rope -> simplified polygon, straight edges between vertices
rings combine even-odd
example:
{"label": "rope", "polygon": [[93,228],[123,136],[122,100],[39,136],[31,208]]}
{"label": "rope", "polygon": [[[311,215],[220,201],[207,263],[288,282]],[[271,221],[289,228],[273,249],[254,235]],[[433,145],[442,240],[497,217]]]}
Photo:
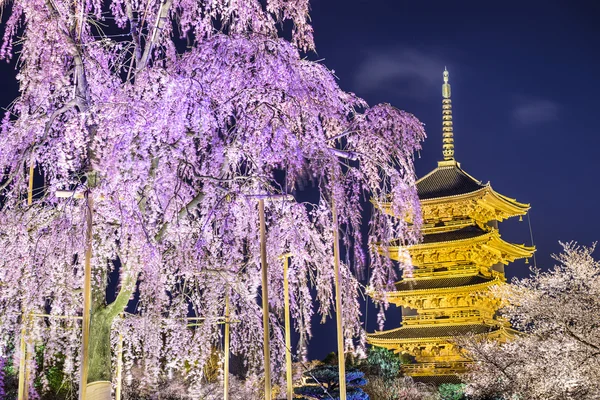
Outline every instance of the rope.
{"label": "rope", "polygon": [[[365,314],[364,327],[365,335],[367,331],[368,313],[368,304],[370,296],[366,293],[366,286],[365,288],[359,281],[359,285],[364,287],[365,290]],[[371,282],[370,281],[370,274],[371,270],[367,265],[368,272],[367,273],[367,283]]]}
{"label": "rope", "polygon": [[[536,246],[534,244],[534,240],[532,230],[530,215],[530,211],[529,213],[527,213],[528,222],[530,234],[530,237],[532,246]],[[533,254],[533,260],[534,268],[537,268],[536,258],[535,251]]]}

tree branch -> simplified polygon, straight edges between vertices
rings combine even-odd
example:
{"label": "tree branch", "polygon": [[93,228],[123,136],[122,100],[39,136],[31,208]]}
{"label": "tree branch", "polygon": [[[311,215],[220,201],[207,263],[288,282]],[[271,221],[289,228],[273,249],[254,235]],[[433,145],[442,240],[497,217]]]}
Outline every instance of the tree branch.
{"label": "tree branch", "polygon": [[136,73],[138,73],[145,68],[147,64],[151,54],[153,47],[157,40],[159,32],[164,28],[165,24],[168,19],[168,14],[171,6],[174,0],[162,0],[161,3],[154,28],[150,39],[146,45],[144,52],[138,65]]}
{"label": "tree branch", "polygon": [[125,310],[135,289],[135,283],[137,280],[137,274],[133,276],[123,267],[124,272],[125,276],[118,294],[114,302],[106,306],[106,310],[107,314],[110,319],[114,319],[121,313]]}
{"label": "tree branch", "polygon": [[[76,98],[77,104],[82,111],[87,111],[90,103],[89,99],[88,86],[84,70],[83,58],[80,50],[77,44],[71,35],[67,32],[63,32],[65,39],[71,50],[71,54],[74,59],[76,83]],[[58,22],[59,22],[60,13],[58,11],[51,0],[45,0],[45,4],[50,13],[50,16]]]}
{"label": "tree branch", "polygon": [[591,343],[580,337],[573,332],[572,332],[570,328],[565,324],[565,328],[566,332],[570,337],[574,339],[580,343],[592,348],[597,351],[600,351],[600,347]]}
{"label": "tree branch", "polygon": [[138,28],[139,26],[137,19],[134,17],[132,5],[130,0],[125,2],[126,6],[126,14],[129,20],[131,33],[135,47],[134,52],[136,64],[139,63],[142,57],[141,48],[140,32]]}
{"label": "tree branch", "polygon": [[[182,207],[178,213],[177,218],[181,218],[186,215],[189,211],[194,208],[204,199],[205,193],[200,192],[183,207]],[[163,237],[170,225],[170,222],[165,222],[159,231],[155,236],[155,240],[158,242],[162,240]]]}

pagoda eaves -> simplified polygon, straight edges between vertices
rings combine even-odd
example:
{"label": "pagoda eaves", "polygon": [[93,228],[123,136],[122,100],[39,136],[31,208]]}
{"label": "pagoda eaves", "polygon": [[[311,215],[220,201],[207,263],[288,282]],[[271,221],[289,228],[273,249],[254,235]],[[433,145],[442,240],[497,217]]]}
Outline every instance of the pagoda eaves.
{"label": "pagoda eaves", "polygon": [[[500,222],[511,217],[526,215],[530,208],[529,204],[522,203],[496,192],[489,183],[483,184],[462,170],[459,163],[455,161],[444,161],[439,163],[438,167],[416,182],[418,195],[421,201],[424,229],[428,229],[432,221],[447,221],[465,219],[472,219],[482,224],[492,221]],[[377,205],[386,213],[394,215],[389,204],[384,202]]]}
{"label": "pagoda eaves", "polygon": [[396,261],[405,261],[407,249],[410,254],[412,266],[416,268],[423,267],[433,264],[438,267],[460,264],[475,263],[481,268],[485,269],[499,263],[506,265],[518,259],[531,257],[535,251],[534,247],[510,243],[503,240],[497,229],[492,228],[487,232],[480,230],[473,229],[469,231],[470,226],[456,231],[425,235],[423,242],[412,246],[388,246],[380,249],[380,253],[385,255]]}

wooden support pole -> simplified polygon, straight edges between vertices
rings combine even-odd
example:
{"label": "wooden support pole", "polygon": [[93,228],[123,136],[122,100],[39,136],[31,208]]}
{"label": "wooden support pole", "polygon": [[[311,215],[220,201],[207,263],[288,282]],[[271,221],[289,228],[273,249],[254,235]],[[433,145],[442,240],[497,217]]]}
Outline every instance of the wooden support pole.
{"label": "wooden support pole", "polygon": [[[31,337],[31,335],[26,342],[26,352],[25,361],[26,359],[25,368],[25,377],[24,398],[25,400],[29,399],[29,384],[31,381],[31,369],[30,367],[32,358],[35,352],[35,346]],[[30,330],[33,326],[31,316],[28,319],[28,326]]]}
{"label": "wooden support pole", "polygon": [[224,396],[224,400],[229,400],[229,384],[230,354],[230,321],[229,298],[229,292],[227,291],[225,298],[225,310],[224,347]]}
{"label": "wooden support pole", "polygon": [[26,380],[26,367],[27,345],[25,337],[26,333],[25,323],[26,322],[22,321],[21,335],[20,342],[20,357],[19,366],[18,389],[18,400],[28,400],[28,386]]}
{"label": "wooden support pole", "polygon": [[337,213],[335,203],[332,202],[332,209],[334,230],[333,234],[334,238],[334,263],[335,285],[336,316],[337,332],[338,358],[339,378],[340,400],[346,400],[345,360],[344,349],[343,321],[342,318],[342,302],[340,288],[340,266],[339,231]]}
{"label": "wooden support pole", "polygon": [[90,326],[92,299],[91,298],[91,267],[92,245],[93,208],[93,200],[88,190],[85,194],[87,208],[86,213],[86,224],[85,251],[84,278],[84,297],[82,327],[82,356],[80,372],[80,381],[79,400],[86,400],[86,395],[87,383],[89,364],[89,344]]}
{"label": "wooden support pole", "polygon": [[34,165],[33,156],[30,161],[29,170],[29,175],[28,180],[29,178],[28,185],[28,205],[30,206],[32,203],[33,192],[34,174]]}
{"label": "wooden support pole", "polygon": [[115,396],[115,400],[121,400],[122,386],[122,382],[123,360],[123,337],[122,332],[119,332],[117,352],[117,360],[116,381]]}
{"label": "wooden support pole", "polygon": [[[18,400],[28,400],[28,377],[29,375],[27,359],[28,361],[28,351],[26,337],[27,332],[26,325],[31,321],[27,318],[27,322],[24,321],[25,317],[25,313],[23,311],[22,318],[22,324],[20,342],[20,350],[21,356],[19,364],[18,391]],[[28,188],[28,192],[27,203],[31,207],[33,195],[34,171],[34,161],[32,155],[29,165]]]}
{"label": "wooden support pole", "polygon": [[266,249],[266,230],[264,204],[264,199],[260,198],[259,203],[260,237],[261,262],[262,270],[262,301],[263,315],[264,367],[265,371],[264,376],[265,396],[265,400],[271,400],[270,357],[270,341],[269,318],[268,278],[268,271]]}
{"label": "wooden support pole", "polygon": [[292,365],[291,344],[290,311],[289,290],[288,267],[289,258],[286,254],[283,259],[284,264],[283,266],[284,288],[284,309],[285,331],[285,342],[286,350],[285,348],[286,370],[287,396],[287,400],[293,400],[293,388]]}

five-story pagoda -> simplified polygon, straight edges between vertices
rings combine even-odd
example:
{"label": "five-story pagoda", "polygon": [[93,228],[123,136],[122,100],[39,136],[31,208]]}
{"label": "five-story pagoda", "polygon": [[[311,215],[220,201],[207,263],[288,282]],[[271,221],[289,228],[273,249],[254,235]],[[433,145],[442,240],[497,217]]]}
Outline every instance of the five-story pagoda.
{"label": "five-story pagoda", "polygon": [[517,259],[531,257],[536,248],[509,243],[501,239],[497,224],[507,218],[525,215],[530,207],[494,191],[489,183],[483,184],[465,172],[454,158],[452,110],[448,70],[444,70],[442,91],[443,161],[438,162],[438,167],[416,182],[423,215],[423,242],[406,248],[393,243],[382,250],[391,258],[399,261],[408,252],[412,260],[413,271],[405,271],[401,280],[395,284],[395,290],[386,293],[388,301],[402,308],[402,326],[395,329],[368,334],[370,344],[413,356],[416,362],[403,367],[405,373],[417,377],[450,377],[464,371],[468,361],[453,342],[454,337],[467,334],[484,335],[504,341],[515,333],[507,322],[496,317],[500,302],[491,296],[488,289],[494,285],[505,284],[504,266]]}

